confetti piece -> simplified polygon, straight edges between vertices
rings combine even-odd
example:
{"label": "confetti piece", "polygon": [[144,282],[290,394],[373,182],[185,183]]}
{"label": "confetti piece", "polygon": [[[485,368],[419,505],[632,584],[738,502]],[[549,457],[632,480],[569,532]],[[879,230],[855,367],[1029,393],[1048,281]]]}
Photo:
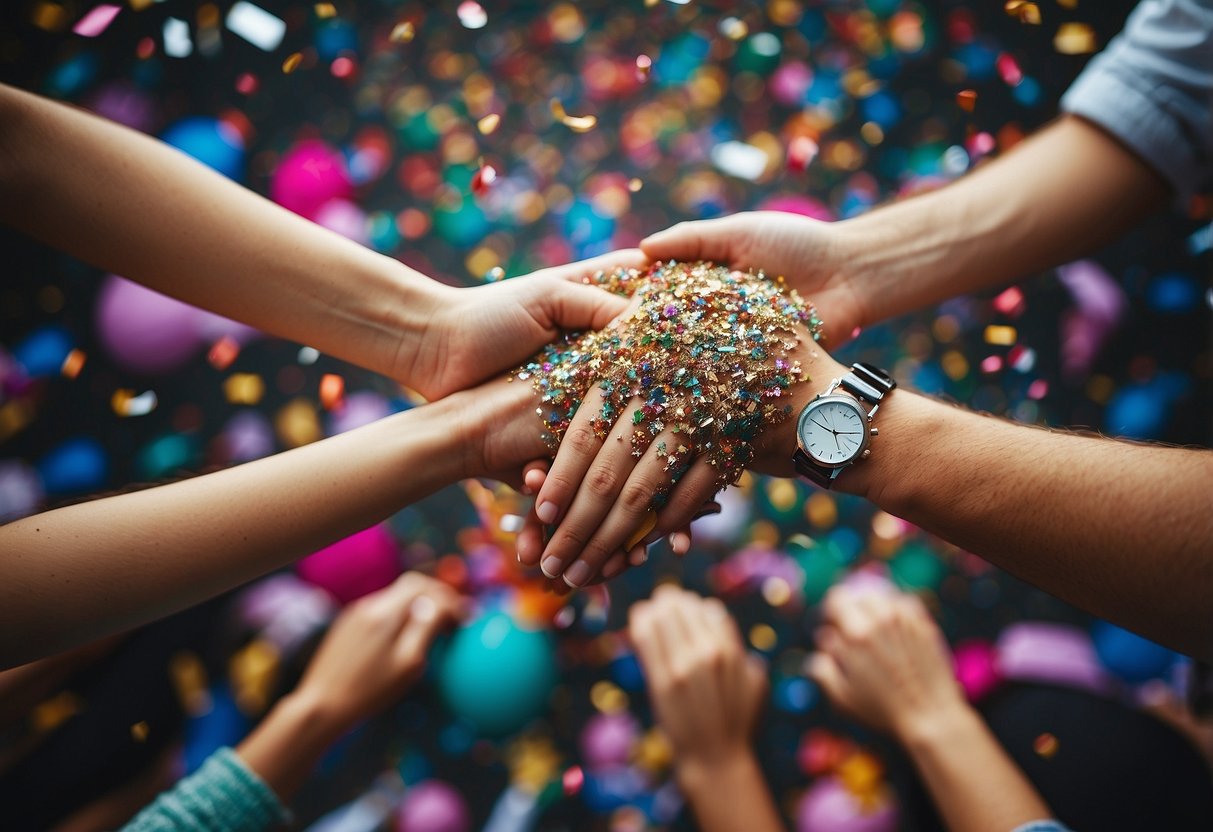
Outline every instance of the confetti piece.
{"label": "confetti piece", "polygon": [[762,149],[746,143],[737,141],[726,141],[715,145],[710,152],[710,157],[714,165],[724,173],[751,181],[757,181],[765,172],[770,160],[766,152]]}
{"label": "confetti piece", "polygon": [[97,37],[106,30],[121,10],[120,6],[108,4],[103,4],[97,6],[87,13],[73,28],[73,32],[84,37]]}
{"label": "confetti piece", "polygon": [[244,95],[252,95],[258,90],[260,85],[257,77],[248,72],[240,74],[237,79],[235,87],[237,91]]}
{"label": "confetti piece", "polygon": [[189,25],[185,21],[171,17],[164,22],[163,31],[164,51],[169,57],[182,58],[189,56],[193,50],[193,45],[190,34]]}
{"label": "confetti piece", "polygon": [[718,25],[718,31],[727,38],[731,40],[738,41],[746,37],[749,33],[749,28],[746,22],[735,17],[730,16],[722,19]]}
{"label": "confetti piece", "polygon": [[1008,288],[995,297],[993,304],[994,308],[1000,313],[1012,317],[1019,317],[1026,307],[1025,295],[1019,287],[1013,286]]}
{"label": "confetti piece", "polygon": [[1007,0],[1004,5],[1004,10],[1008,15],[1016,18],[1022,23],[1037,25],[1041,24],[1041,15],[1040,10],[1037,4],[1033,2],[1026,2],[1026,0]]}
{"label": "confetti piece", "polygon": [[65,358],[61,366],[60,371],[63,376],[70,379],[74,379],[78,377],[84,366],[86,361],[86,354],[82,351],[78,349],[72,349]]}
{"label": "confetti piece", "polygon": [[227,401],[232,404],[241,404],[254,405],[260,402],[265,393],[265,385],[260,375],[249,373],[235,373],[225,380],[223,387]]}
{"label": "confetti piece", "polygon": [[69,17],[67,9],[61,4],[50,2],[39,2],[33,7],[30,20],[34,26],[48,32],[60,32],[68,25]]}
{"label": "confetti piece", "polygon": [[610,681],[602,680],[593,684],[590,690],[590,702],[600,712],[604,714],[616,714],[627,710],[629,703],[629,698],[623,690]]}
{"label": "confetti piece", "polygon": [[207,360],[215,369],[226,370],[233,363],[240,353],[240,346],[233,338],[225,335],[213,344],[208,352]]}
{"label": "confetti piece", "polygon": [[357,65],[352,58],[343,55],[334,59],[330,66],[330,71],[333,76],[340,79],[347,79],[352,77],[357,71]]}
{"label": "confetti piece", "polygon": [[794,172],[803,172],[818,155],[819,147],[816,141],[807,136],[798,136],[789,143],[787,154],[787,168]]}
{"label": "confetti piece", "polygon": [[136,47],[136,55],[140,60],[145,60],[151,57],[155,54],[156,45],[154,40],[150,36],[141,38]]}
{"label": "confetti piece", "polygon": [[495,113],[491,113],[480,119],[477,123],[477,129],[483,135],[490,135],[496,131],[501,121],[501,116]]}
{"label": "confetti piece", "polygon": [[984,331],[984,338],[985,342],[993,345],[1009,345],[1014,344],[1017,339],[1017,331],[1014,327],[999,325],[988,325]]}
{"label": "confetti piece", "polygon": [[499,265],[491,268],[485,273],[484,278],[485,282],[499,282],[505,278],[505,269]]}
{"label": "confetti piece", "polygon": [[1002,369],[1003,361],[1001,357],[997,355],[991,355],[983,359],[980,365],[982,372],[989,374],[995,373]]}
{"label": "confetti piece", "polygon": [[470,185],[471,190],[475,196],[480,197],[485,196],[497,178],[497,174],[496,170],[493,166],[486,163],[481,166],[473,176]]}
{"label": "confetti piece", "polygon": [[225,21],[226,28],[264,51],[272,51],[281,45],[286,31],[286,25],[284,21],[246,0],[239,0],[229,11]]}
{"label": "confetti piece", "polygon": [[972,113],[974,111],[977,99],[977,91],[970,89],[959,91],[956,97],[957,104],[963,111]]}
{"label": "confetti piece", "polygon": [[487,23],[488,19],[487,13],[481,5],[473,0],[464,0],[457,8],[457,16],[464,27],[470,30],[482,29]]}
{"label": "confetti piece", "polygon": [[297,355],[297,362],[302,365],[307,366],[314,365],[320,356],[320,352],[314,348],[305,346],[301,347]]}
{"label": "confetti piece", "polygon": [[575,132],[582,133],[592,130],[597,124],[597,117],[593,115],[573,116],[567,113],[561,101],[557,98],[553,98],[550,103],[550,107],[553,117]]}
{"label": "confetti piece", "polygon": [[748,640],[753,647],[758,650],[764,652],[770,652],[777,646],[778,638],[774,629],[769,625],[761,623],[753,626],[749,632]]}
{"label": "confetti piece", "polygon": [[1043,379],[1035,379],[1029,386],[1027,392],[1028,397],[1033,400],[1041,400],[1047,395],[1049,387],[1047,380]]}
{"label": "confetti piece", "polygon": [[584,783],[584,773],[580,766],[571,766],[562,774],[562,787],[565,795],[570,797],[578,794],[581,790]]}
{"label": "confetti piece", "polygon": [[996,67],[1000,77],[1008,86],[1014,87],[1019,85],[1023,80],[1023,73],[1016,60],[1010,54],[1003,52],[997,58],[996,63]]}
{"label": "confetti piece", "polygon": [[333,3],[316,3],[313,8],[317,18],[322,19],[329,19],[337,16],[337,11]]}
{"label": "confetti piece", "polygon": [[652,60],[649,56],[641,54],[637,57],[635,62],[636,68],[636,76],[639,81],[643,82],[647,81],[651,74],[652,66]]}
{"label": "confetti piece", "polygon": [[295,52],[288,56],[284,61],[282,65],[282,70],[284,74],[291,74],[299,67],[303,60],[303,54],[300,52]]}
{"label": "confetti piece", "polygon": [[178,699],[185,713],[194,716],[208,712],[212,706],[212,700],[208,687],[208,679],[205,666],[197,654],[189,651],[179,651],[172,656],[169,662],[169,675]]}
{"label": "confetti piece", "polygon": [[1057,754],[1060,745],[1058,740],[1052,733],[1046,732],[1037,736],[1033,742],[1033,750],[1039,756],[1045,759],[1050,759]]}
{"label": "confetti piece", "polygon": [[632,193],[638,193],[643,187],[644,183],[640,178],[634,177],[628,181],[628,190]]}
{"label": "confetti piece", "polygon": [[1097,42],[1095,32],[1089,24],[1083,23],[1064,23],[1059,28],[1053,40],[1054,49],[1060,54],[1073,55],[1087,54],[1097,51]]}
{"label": "confetti piece", "polygon": [[335,374],[325,374],[320,381],[319,390],[319,396],[322,407],[327,410],[332,410],[341,405],[344,399],[345,383],[343,377]]}
{"label": "confetti piece", "polygon": [[155,391],[149,390],[135,396],[133,391],[126,389],[117,389],[111,397],[111,407],[116,414],[123,417],[136,417],[146,415],[154,410],[159,402]]}
{"label": "confetti piece", "polygon": [[413,41],[415,34],[415,27],[412,21],[402,21],[394,26],[390,34],[389,39],[392,43],[407,43]]}
{"label": "confetti piece", "polygon": [[142,743],[146,741],[150,733],[150,725],[145,721],[140,721],[130,726],[130,735],[135,742]]}

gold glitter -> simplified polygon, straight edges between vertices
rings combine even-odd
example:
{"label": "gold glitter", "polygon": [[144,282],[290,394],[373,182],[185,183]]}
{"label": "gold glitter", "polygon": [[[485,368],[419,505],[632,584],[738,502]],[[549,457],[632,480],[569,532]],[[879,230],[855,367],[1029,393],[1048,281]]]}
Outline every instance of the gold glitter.
{"label": "gold glitter", "polygon": [[567,113],[561,101],[557,98],[552,98],[550,104],[553,117],[575,132],[582,133],[592,130],[597,124],[597,117],[593,115],[573,116]]}

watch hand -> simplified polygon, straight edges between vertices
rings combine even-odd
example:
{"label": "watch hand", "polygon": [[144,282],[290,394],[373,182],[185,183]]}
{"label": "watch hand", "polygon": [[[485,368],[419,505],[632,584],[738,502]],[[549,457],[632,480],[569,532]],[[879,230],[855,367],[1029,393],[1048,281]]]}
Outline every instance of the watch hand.
{"label": "watch hand", "polygon": [[824,429],[828,430],[832,432],[834,431],[829,426],[817,421],[816,419],[810,418],[810,422],[811,421]]}

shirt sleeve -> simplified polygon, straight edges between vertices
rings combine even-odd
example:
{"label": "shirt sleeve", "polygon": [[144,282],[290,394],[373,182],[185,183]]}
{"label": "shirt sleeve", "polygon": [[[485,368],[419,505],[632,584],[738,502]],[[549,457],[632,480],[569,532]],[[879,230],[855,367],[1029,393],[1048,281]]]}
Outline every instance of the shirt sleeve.
{"label": "shirt sleeve", "polygon": [[162,794],[124,827],[123,832],[262,832],[288,822],[289,815],[272,790],[229,748],[223,748],[211,756],[197,772],[182,780],[172,789]]}
{"label": "shirt sleeve", "polygon": [[1143,0],[1130,15],[1123,30],[1085,69],[1060,101],[1062,109],[1091,121],[1111,133],[1149,164],[1170,184],[1183,207],[1194,194],[1213,191],[1213,0]]}

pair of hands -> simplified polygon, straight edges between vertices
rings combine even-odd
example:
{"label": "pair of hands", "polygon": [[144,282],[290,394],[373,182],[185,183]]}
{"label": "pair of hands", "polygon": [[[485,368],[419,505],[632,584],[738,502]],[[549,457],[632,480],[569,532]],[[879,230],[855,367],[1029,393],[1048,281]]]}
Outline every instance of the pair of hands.
{"label": "pair of hands", "polygon": [[[739,268],[761,268],[782,275],[820,310],[830,343],[841,342],[862,322],[864,313],[845,271],[849,248],[837,226],[779,212],[761,212],[675,226],[642,242],[642,250],[622,251],[498,284],[470,289],[443,289],[417,350],[402,352],[398,376],[432,399],[517,366],[563,331],[605,327],[626,310],[628,301],[581,282],[585,275],[617,265],[641,266],[650,260],[710,260]],[[589,423],[596,411],[591,402],[579,411],[549,469],[549,451],[539,439],[542,430],[528,384],[498,380],[466,392],[458,409],[468,476],[492,476],[537,497],[517,542],[519,561],[575,588],[610,578],[647,559],[646,546],[668,535],[675,553],[683,554],[690,548],[689,522],[715,508],[716,472],[704,461],[698,461],[673,485],[653,446],[639,460],[598,439]],[[811,381],[795,386],[789,404],[794,413],[843,370],[804,331],[797,357]],[[791,477],[790,457],[794,444],[794,417],[765,432],[756,445],[755,471]],[[668,489],[668,499],[660,513],[649,512],[655,495]],[[545,526],[557,527],[545,543]]]}

